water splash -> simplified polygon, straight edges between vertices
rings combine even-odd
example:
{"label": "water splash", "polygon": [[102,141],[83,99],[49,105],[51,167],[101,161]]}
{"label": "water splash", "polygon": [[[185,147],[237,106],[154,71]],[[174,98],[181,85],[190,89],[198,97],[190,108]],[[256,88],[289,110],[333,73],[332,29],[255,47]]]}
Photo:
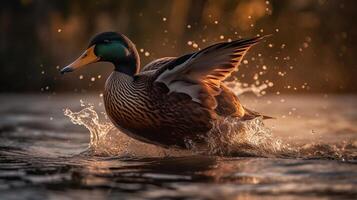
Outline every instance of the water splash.
{"label": "water splash", "polygon": [[64,114],[69,117],[73,124],[85,126],[90,132],[90,150],[96,154],[116,155],[125,156],[167,156],[184,155],[197,153],[215,155],[234,155],[232,154],[246,155],[265,156],[272,155],[281,149],[281,141],[273,137],[270,130],[264,126],[262,119],[258,118],[244,122],[233,118],[222,118],[213,123],[213,127],[206,137],[207,145],[204,146],[195,144],[191,141],[186,141],[191,151],[187,151],[174,149],[165,149],[152,145],[140,142],[129,137],[115,128],[104,115],[101,120],[93,105],[81,102],[83,109],[78,112],[74,112],[67,108],[64,110]]}
{"label": "water splash", "polygon": [[296,146],[292,148],[290,148],[290,157],[293,156],[306,159],[329,159],[345,161],[357,163],[357,142],[355,139],[354,141],[335,143],[337,144],[315,143],[310,143],[300,146]]}
{"label": "water splash", "polygon": [[219,155],[259,156],[272,156],[277,155],[278,152],[282,151],[283,147],[284,147],[280,139],[273,137],[271,130],[264,126],[263,119],[261,118],[256,118],[252,120],[243,121],[228,117],[229,118],[222,118],[218,120],[213,123],[213,127],[208,134],[207,138],[207,142],[209,149],[210,154]]}
{"label": "water splash", "polygon": [[190,154],[190,152],[173,149],[168,150],[154,145],[143,143],[132,138],[121,132],[117,129],[114,126],[108,119],[104,112],[100,118],[98,114],[95,110],[94,105],[90,104],[85,104],[82,100],[80,105],[84,108],[78,112],[74,112],[67,108],[64,111],[64,115],[68,116],[73,124],[81,125],[85,127],[89,130],[90,134],[90,139],[89,150],[85,153],[92,153],[98,155],[105,155],[128,156],[160,156],[160,157],[169,155],[178,156],[183,155]]}
{"label": "water splash", "polygon": [[248,156],[271,157],[314,159],[335,159],[345,161],[357,161],[357,141],[348,142],[337,144],[310,143],[302,145],[290,144],[274,136],[271,130],[265,126],[261,118],[245,121],[241,121],[234,118],[221,118],[213,123],[213,127],[206,136],[207,145],[204,146],[196,144],[191,141],[187,141],[187,145],[191,150],[166,149],[153,145],[140,142],[129,137],[115,128],[108,120],[106,116],[100,118],[93,105],[88,104],[86,105],[82,103],[83,109],[78,112],[74,112],[67,108],[64,110],[64,114],[69,117],[72,123],[84,126],[89,130],[91,139],[87,153],[92,153],[98,155],[123,156],[161,157],[166,156],[181,156],[197,154],[228,156]]}
{"label": "water splash", "polygon": [[255,95],[259,97],[265,94],[265,90],[269,87],[269,85],[265,83],[263,83],[259,85],[252,84],[250,85],[246,83],[242,83],[236,80],[232,80],[234,81],[225,81],[225,84],[238,96],[244,93],[252,92]]}
{"label": "water splash", "polygon": [[86,127],[89,130],[90,134],[90,146],[97,147],[99,144],[107,134],[111,130],[115,127],[109,122],[101,122],[97,113],[94,109],[94,105],[92,105],[88,104],[88,106],[84,105],[83,101],[81,101],[81,106],[85,108],[78,112],[73,112],[69,109],[67,107],[64,111],[64,115],[68,116],[73,124],[82,125]]}

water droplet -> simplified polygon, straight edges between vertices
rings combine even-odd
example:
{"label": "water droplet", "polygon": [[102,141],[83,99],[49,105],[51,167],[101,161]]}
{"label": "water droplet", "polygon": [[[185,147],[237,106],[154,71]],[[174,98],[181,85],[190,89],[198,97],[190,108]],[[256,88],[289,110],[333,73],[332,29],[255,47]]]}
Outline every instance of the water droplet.
{"label": "water droplet", "polygon": [[312,40],[312,38],[308,36],[304,39],[308,42],[311,42]]}

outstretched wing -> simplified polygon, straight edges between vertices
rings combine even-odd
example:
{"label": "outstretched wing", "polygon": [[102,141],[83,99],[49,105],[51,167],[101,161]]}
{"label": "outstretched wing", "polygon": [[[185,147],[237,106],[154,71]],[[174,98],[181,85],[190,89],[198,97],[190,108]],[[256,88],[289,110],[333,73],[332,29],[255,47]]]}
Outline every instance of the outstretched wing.
{"label": "outstretched wing", "polygon": [[193,101],[195,101],[211,108],[215,108],[217,105],[215,98],[221,91],[220,86],[221,82],[231,75],[232,72],[236,70],[243,57],[250,47],[264,38],[262,37],[257,37],[250,39],[244,39],[228,42],[219,43],[208,47],[193,54],[186,55],[168,62],[158,73],[159,73],[155,81],[163,83],[169,88],[170,92],[186,93],[192,97]]}

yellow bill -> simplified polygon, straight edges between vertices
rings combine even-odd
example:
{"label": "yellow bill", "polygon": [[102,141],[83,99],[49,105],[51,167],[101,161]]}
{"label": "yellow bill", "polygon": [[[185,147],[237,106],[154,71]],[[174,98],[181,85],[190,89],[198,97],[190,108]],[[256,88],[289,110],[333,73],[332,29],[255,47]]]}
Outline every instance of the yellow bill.
{"label": "yellow bill", "polygon": [[95,63],[95,62],[99,61],[100,58],[95,55],[94,51],[95,45],[94,45],[89,48],[78,58],[73,62],[67,66],[65,67],[60,71],[62,75],[63,74],[69,72],[71,72],[83,66],[87,65],[91,63]]}

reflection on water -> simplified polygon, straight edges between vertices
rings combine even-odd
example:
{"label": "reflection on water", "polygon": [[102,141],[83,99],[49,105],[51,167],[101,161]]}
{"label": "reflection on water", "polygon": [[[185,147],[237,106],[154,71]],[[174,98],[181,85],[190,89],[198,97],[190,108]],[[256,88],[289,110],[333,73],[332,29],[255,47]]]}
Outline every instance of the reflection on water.
{"label": "reflection on water", "polygon": [[[80,96],[31,96],[1,96],[0,101],[0,199],[105,199],[109,198],[146,199],[172,198],[181,199],[312,199],[341,198],[354,199],[357,195],[357,161],[356,125],[357,113],[352,108],[356,108],[357,96],[342,96],[325,99],[313,96],[299,96],[267,97],[272,103],[267,104],[267,98],[262,98],[257,101],[249,97],[243,97],[243,102],[248,102],[254,109],[277,116],[278,120],[266,121],[265,128],[259,119],[242,124],[225,118],[212,134],[209,151],[195,153],[162,149],[127,138],[112,128],[101,114],[103,107],[97,104],[102,100],[91,97],[85,97],[85,102],[93,102],[96,107],[78,105]],[[90,139],[86,128],[71,123],[81,119],[88,129],[95,127]],[[71,121],[59,111],[71,105],[71,109],[79,112],[64,111],[72,117]],[[222,138],[216,139],[218,131],[228,133]],[[276,102],[280,102],[280,98],[284,98],[285,102],[277,107]],[[97,146],[88,150],[88,142]],[[295,108],[296,112],[289,116],[291,108]],[[331,115],[335,109],[340,110]],[[237,134],[236,129],[243,130]],[[104,148],[101,142],[106,142]]]}

